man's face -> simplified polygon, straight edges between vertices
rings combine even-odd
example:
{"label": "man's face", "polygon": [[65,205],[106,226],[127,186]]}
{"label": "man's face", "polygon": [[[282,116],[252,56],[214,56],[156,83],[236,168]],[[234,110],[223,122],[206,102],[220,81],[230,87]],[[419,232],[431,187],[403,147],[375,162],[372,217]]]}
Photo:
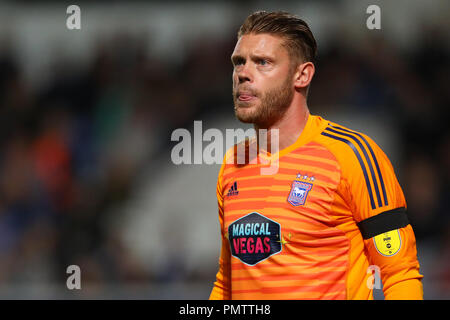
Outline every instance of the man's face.
{"label": "man's face", "polygon": [[294,93],[293,74],[287,49],[282,46],[283,38],[268,34],[248,34],[242,36],[237,43],[231,58],[234,67],[233,74],[233,94],[235,109],[235,115],[241,121],[247,123],[253,123],[261,127],[268,127],[280,118],[292,102]]}

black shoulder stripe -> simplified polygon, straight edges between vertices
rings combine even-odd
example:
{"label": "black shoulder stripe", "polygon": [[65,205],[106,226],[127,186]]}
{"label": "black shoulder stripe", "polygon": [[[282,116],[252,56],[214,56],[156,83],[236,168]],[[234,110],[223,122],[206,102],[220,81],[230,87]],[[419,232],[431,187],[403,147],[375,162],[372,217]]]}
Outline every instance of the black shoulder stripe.
{"label": "black shoulder stripe", "polygon": [[367,162],[372,179],[376,196],[378,201],[378,207],[382,206],[380,193],[378,185],[372,164],[368,154],[366,150],[360,141],[352,134],[338,131],[327,127],[325,130],[326,130],[333,133],[338,135],[347,137],[351,139],[358,144]]}
{"label": "black shoulder stripe", "polygon": [[365,179],[367,190],[369,197],[372,209],[375,209],[376,207],[371,187],[370,182],[367,171],[362,158],[359,152],[354,144],[350,141],[342,137],[331,134],[324,131],[321,135],[346,143],[353,151],[358,160],[362,170]]}
{"label": "black shoulder stripe", "polygon": [[392,210],[386,211],[361,221],[357,224],[359,228],[364,239],[368,239],[385,232],[405,227],[409,224],[408,218],[404,207],[400,207]]}
{"label": "black shoulder stripe", "polygon": [[334,126],[330,124],[331,127],[339,129],[343,131],[351,133],[356,135],[361,138],[364,142],[368,149],[371,154],[375,164],[383,193],[384,201],[386,207],[388,204],[387,194],[386,191],[383,179],[380,168],[378,162],[378,161],[372,148],[369,142],[364,137],[364,136],[359,133],[358,132],[349,130],[338,126]]}

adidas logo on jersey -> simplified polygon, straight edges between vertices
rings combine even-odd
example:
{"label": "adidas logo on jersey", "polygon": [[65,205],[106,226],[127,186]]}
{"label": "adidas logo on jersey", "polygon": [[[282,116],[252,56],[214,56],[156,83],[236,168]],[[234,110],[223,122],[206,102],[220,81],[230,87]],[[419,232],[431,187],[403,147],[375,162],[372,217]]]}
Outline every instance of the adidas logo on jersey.
{"label": "adidas logo on jersey", "polygon": [[234,183],[230,188],[227,194],[227,196],[234,196],[238,195],[239,191],[237,189],[237,182],[234,182]]}

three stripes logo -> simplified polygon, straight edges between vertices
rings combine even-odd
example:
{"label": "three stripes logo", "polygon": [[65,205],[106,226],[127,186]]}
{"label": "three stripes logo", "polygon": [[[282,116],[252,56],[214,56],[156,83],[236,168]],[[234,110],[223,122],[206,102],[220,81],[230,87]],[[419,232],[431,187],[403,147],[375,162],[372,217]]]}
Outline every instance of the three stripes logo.
{"label": "three stripes logo", "polygon": [[237,188],[237,182],[235,181],[233,185],[230,188],[227,194],[227,196],[234,196],[238,195],[239,192]]}
{"label": "three stripes logo", "polygon": [[[321,135],[346,143],[353,151],[359,162],[364,176],[367,189],[369,196],[372,209],[376,209],[377,205],[380,207],[387,206],[388,204],[387,196],[384,182],[378,162],[374,152],[368,141],[360,133],[343,128],[342,127],[329,124],[327,128],[321,133]],[[372,180],[374,188],[374,193],[372,189],[370,178]],[[363,157],[366,160],[367,166],[364,162]],[[375,195],[376,197],[377,203],[375,203]],[[356,144],[360,149],[356,148]],[[383,197],[384,203],[383,205],[382,197]]]}

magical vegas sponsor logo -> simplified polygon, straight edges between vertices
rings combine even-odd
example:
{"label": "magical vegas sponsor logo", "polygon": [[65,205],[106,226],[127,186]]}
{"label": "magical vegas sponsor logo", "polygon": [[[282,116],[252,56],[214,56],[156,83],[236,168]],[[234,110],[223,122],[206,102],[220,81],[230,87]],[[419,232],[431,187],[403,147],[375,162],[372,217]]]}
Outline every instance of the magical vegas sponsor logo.
{"label": "magical vegas sponsor logo", "polygon": [[261,253],[270,252],[270,247],[269,243],[270,239],[270,231],[268,231],[269,223],[264,223],[260,225],[260,223],[249,223],[245,224],[237,224],[233,225],[232,235],[233,239],[233,245],[234,249],[237,254],[242,253]]}
{"label": "magical vegas sponsor logo", "polygon": [[256,212],[253,212],[235,221],[229,225],[228,234],[232,255],[248,265],[254,265],[281,251],[281,244],[280,239],[281,229],[280,224]]}

